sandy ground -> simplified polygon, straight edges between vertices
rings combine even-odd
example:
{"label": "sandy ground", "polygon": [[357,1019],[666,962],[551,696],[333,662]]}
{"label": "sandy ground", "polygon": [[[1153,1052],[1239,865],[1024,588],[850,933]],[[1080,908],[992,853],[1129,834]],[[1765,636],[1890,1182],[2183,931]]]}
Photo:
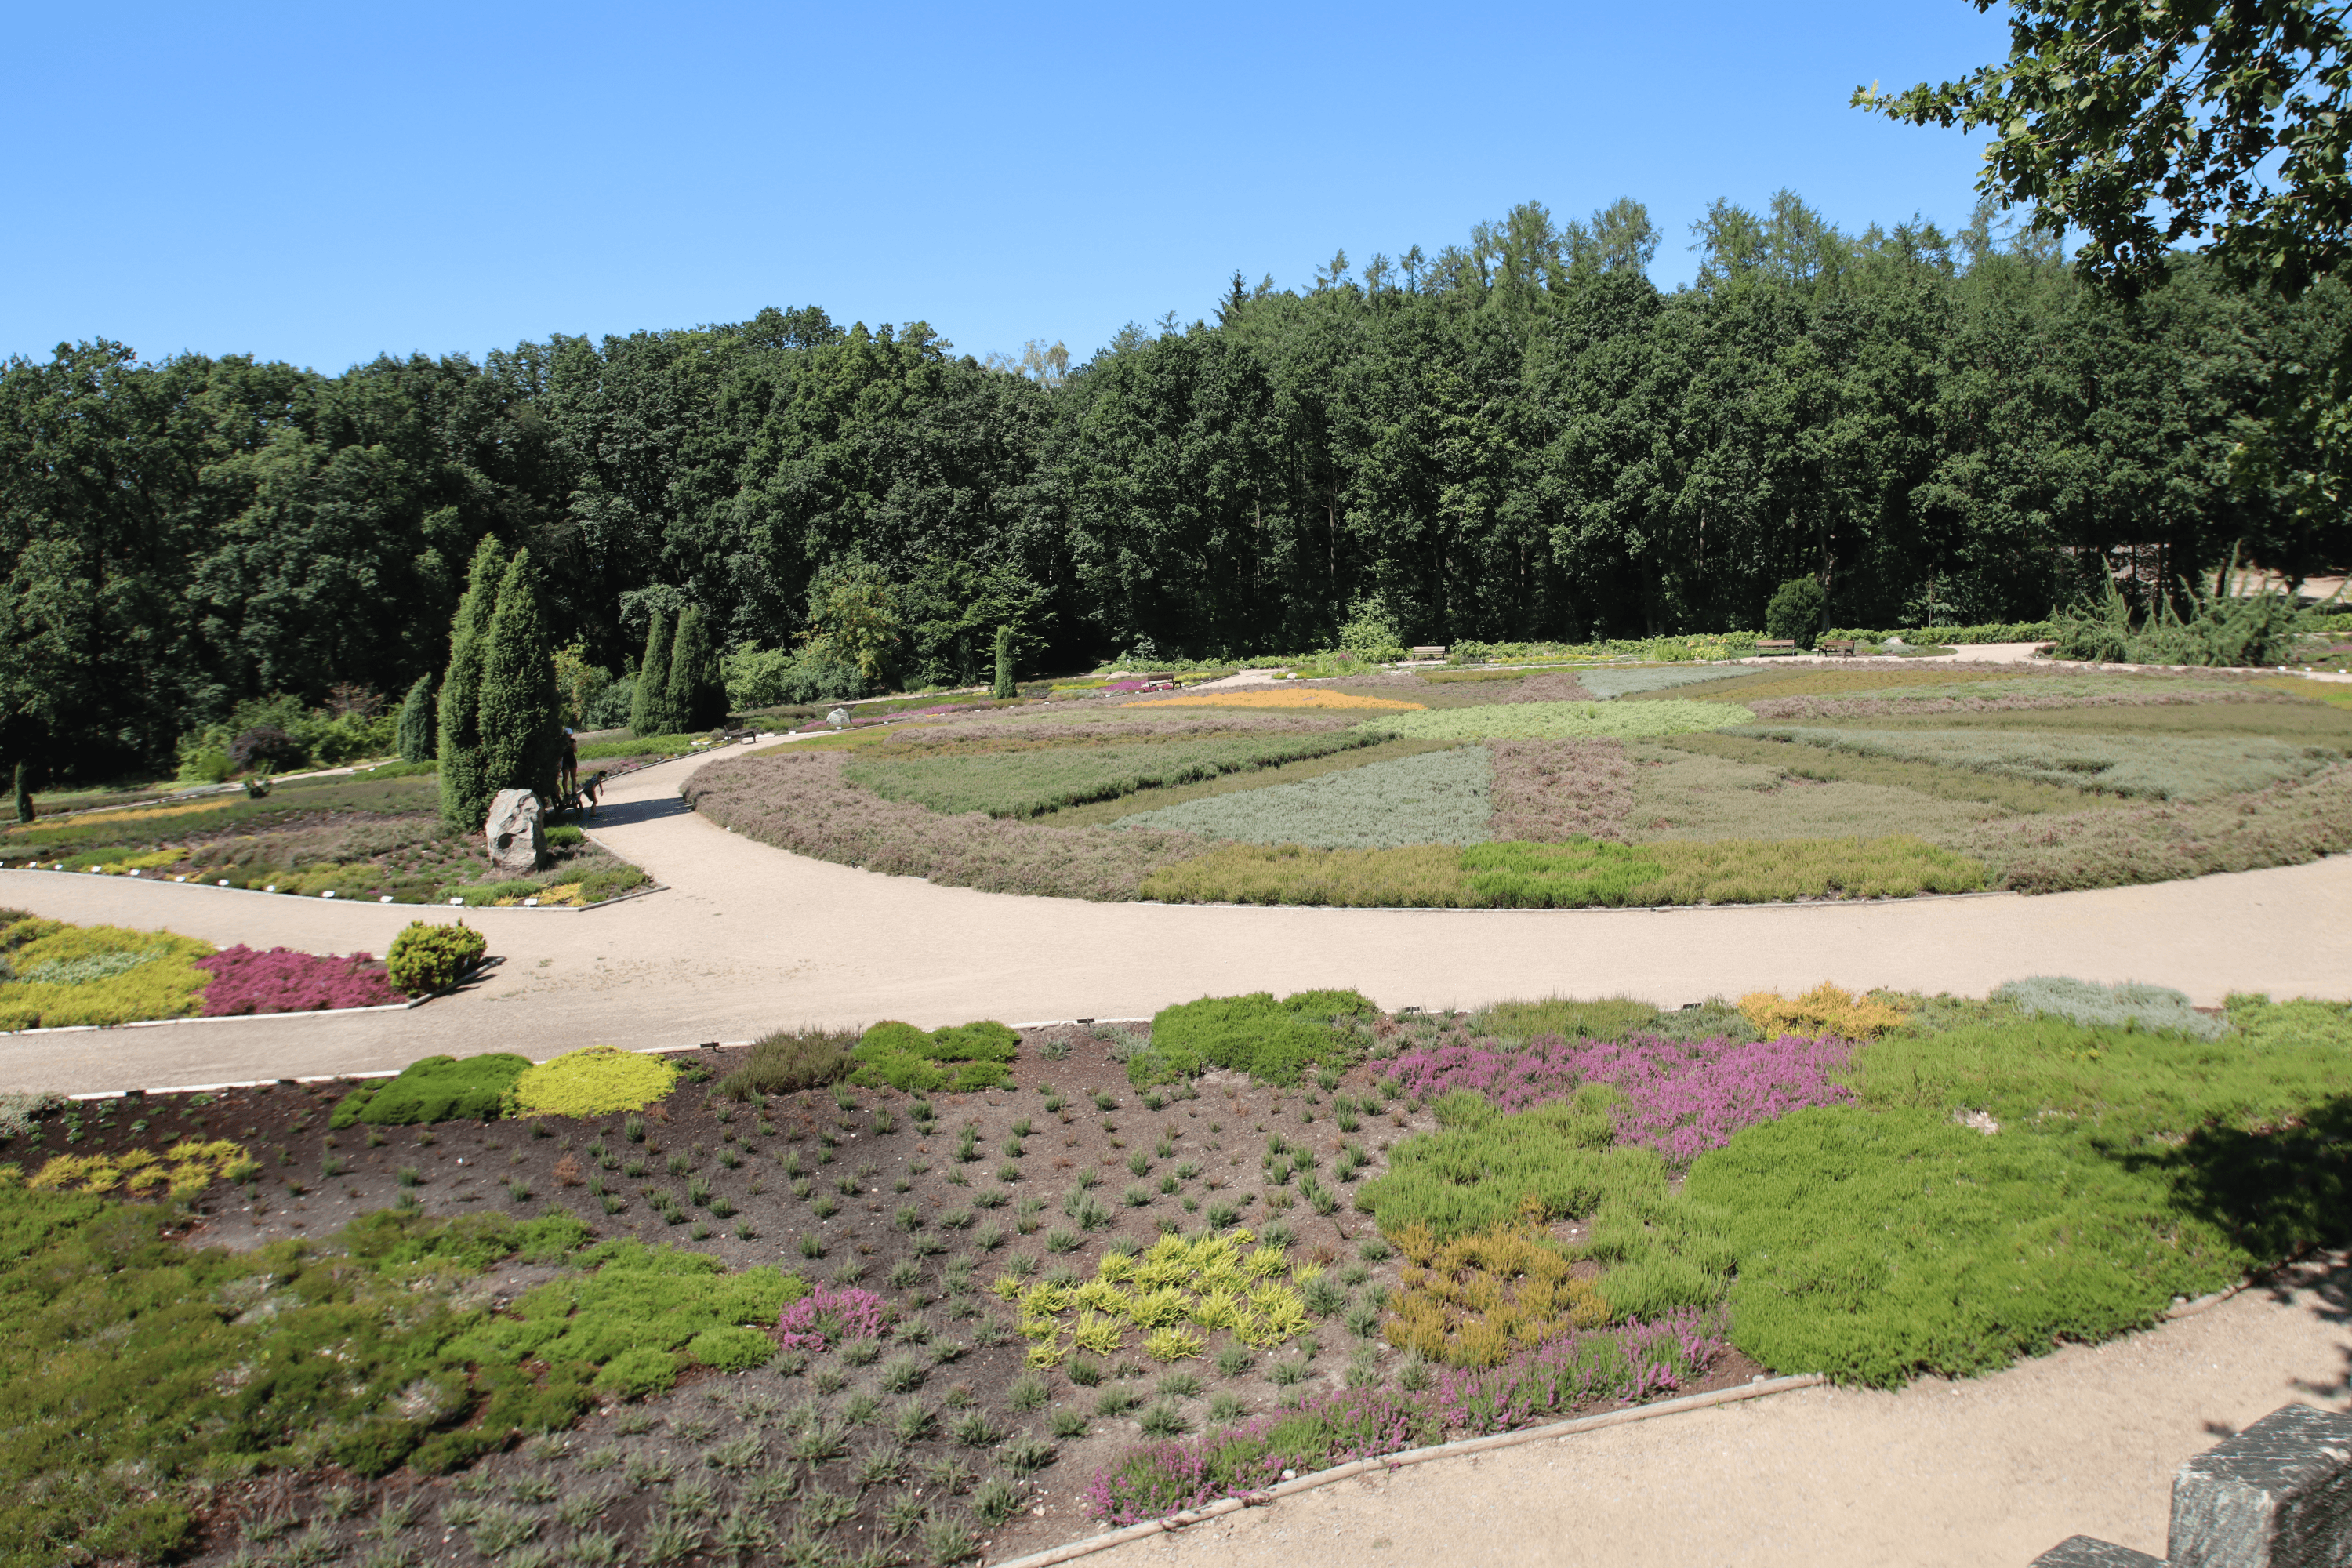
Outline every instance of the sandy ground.
{"label": "sandy ground", "polygon": [[[1974,994],[2037,973],[2168,983],[2210,1005],[2232,991],[2337,997],[2352,994],[2352,856],[2294,868],[2032,899],[2004,894],[1898,901],[1671,910],[1375,910],[1102,904],[977,892],[805,859],[740,837],[684,809],[677,787],[705,758],[687,758],[627,776],[613,793],[593,836],[669,886],[664,891],[583,911],[479,910],[462,917],[486,931],[499,967],[464,993],[408,1011],[0,1037],[0,1087],[74,1092],[392,1068],[425,1055],[508,1048],[543,1058],[593,1041],[644,1047],[740,1040],[793,1024],[1135,1017],[1199,995],[1354,985],[1385,1006],[1473,1006],[1512,996],[1629,994],[1664,1005],[1821,983]],[[381,952],[419,910],[79,874],[0,869],[0,904],[79,922],[104,922],[319,952]]]}
{"label": "sandy ground", "polygon": [[1579,1564],[1886,1564],[2019,1565],[2078,1531],[2161,1556],[2173,1469],[2228,1434],[2291,1402],[2346,1409],[2352,1361],[2352,1278],[2337,1261],[2333,1272],[2307,1269],[2290,1285],[2252,1291],[2147,1333],[2096,1347],[2073,1346],[1998,1374],[1960,1384],[1927,1379],[1897,1393],[1813,1388],[1349,1481],[1087,1558],[1089,1565],[1214,1564],[1219,1568],[1357,1568],[1378,1563]]}

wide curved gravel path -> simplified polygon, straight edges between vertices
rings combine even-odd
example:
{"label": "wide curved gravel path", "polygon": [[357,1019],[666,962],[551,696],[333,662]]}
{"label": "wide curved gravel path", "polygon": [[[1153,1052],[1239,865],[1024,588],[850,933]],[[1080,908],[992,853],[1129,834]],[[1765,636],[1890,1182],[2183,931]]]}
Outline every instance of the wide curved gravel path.
{"label": "wide curved gravel path", "polygon": [[[621,781],[593,835],[666,883],[666,890],[586,910],[468,910],[500,963],[464,993],[408,1011],[0,1037],[0,1087],[76,1092],[394,1068],[424,1055],[509,1048],[541,1058],[595,1041],[643,1047],[745,1039],[783,1025],[1136,1017],[1202,994],[1354,985],[1384,1005],[1468,1006],[1513,996],[1626,994],[1664,1005],[1822,982],[1974,994],[2033,973],[2162,982],[2212,1005],[2232,991],[2337,997],[2352,994],[2352,856],[2287,868],[2032,899],[2002,894],[1899,901],[1664,910],[1377,910],[1108,904],[975,892],[800,858],[738,837],[684,809],[677,790],[707,756],[652,767]],[[0,869],[0,903],[68,921],[169,929],[217,942],[378,953],[419,910],[81,874]]]}

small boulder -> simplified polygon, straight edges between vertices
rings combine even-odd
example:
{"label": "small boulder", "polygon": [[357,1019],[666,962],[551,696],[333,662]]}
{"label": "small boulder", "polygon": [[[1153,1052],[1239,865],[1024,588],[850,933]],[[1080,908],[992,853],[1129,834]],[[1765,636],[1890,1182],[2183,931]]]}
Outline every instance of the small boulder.
{"label": "small boulder", "polygon": [[536,795],[529,790],[510,789],[499,792],[491,804],[485,828],[487,850],[494,868],[502,872],[527,874],[539,868],[545,857],[543,811]]}

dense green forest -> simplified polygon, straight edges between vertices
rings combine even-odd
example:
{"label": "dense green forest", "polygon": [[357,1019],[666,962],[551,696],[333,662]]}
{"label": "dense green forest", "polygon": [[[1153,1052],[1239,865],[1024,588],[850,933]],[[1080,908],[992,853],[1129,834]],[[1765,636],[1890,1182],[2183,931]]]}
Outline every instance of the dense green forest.
{"label": "dense green forest", "polygon": [[168,762],[177,737],[268,692],[317,700],[337,684],[397,696],[448,659],[450,618],[480,538],[531,551],[556,641],[617,672],[641,652],[651,618],[691,606],[726,648],[828,649],[830,685],[987,679],[1000,623],[1018,626],[1024,667],[1074,667],[1116,652],[1219,657],[1325,647],[1361,600],[1377,599],[1408,641],[1570,638],[1755,626],[1778,584],[1818,574],[1836,624],[1890,626],[2040,617],[2097,581],[2102,551],[2158,545],[2171,572],[2210,566],[2233,548],[2294,574],[2347,554],[2341,521],[2315,529],[2229,465],[2284,367],[2322,358],[2345,325],[2344,291],[2330,281],[2293,300],[2231,287],[2193,257],[2136,300],[2083,288],[2050,249],[2001,242],[1983,216],[1955,237],[1923,222],[1843,235],[1785,192],[1759,213],[1718,204],[1699,226],[1696,283],[1663,294],[1644,275],[1658,238],[1634,202],[1563,224],[1532,203],[1432,256],[1332,261],[1301,289],[1234,280],[1203,321],[1129,328],[1080,365],[981,363],[921,325],[841,328],[814,306],[686,330],[527,342],[486,357],[383,358],[334,376],[240,356],[141,360],[129,345],[85,342],[0,370],[0,752],[61,777]]}

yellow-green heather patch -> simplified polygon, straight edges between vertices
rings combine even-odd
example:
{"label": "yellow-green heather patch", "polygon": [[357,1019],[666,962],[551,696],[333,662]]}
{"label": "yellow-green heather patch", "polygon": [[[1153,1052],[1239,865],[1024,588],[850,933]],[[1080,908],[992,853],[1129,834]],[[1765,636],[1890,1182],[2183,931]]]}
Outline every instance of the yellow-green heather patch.
{"label": "yellow-green heather patch", "polygon": [[671,1092],[679,1070],[670,1058],[629,1051],[601,1044],[576,1050],[528,1068],[517,1078],[509,1092],[510,1113],[524,1116],[547,1114],[585,1118],[638,1110]]}
{"label": "yellow-green heather patch", "polygon": [[1754,717],[1750,710],[1732,704],[1693,700],[1615,700],[1609,701],[1495,704],[1386,715],[1366,726],[1407,738],[1465,740],[1516,738],[1520,739],[1644,738],[1749,722]]}
{"label": "yellow-green heather patch", "polygon": [[200,1011],[202,993],[211,977],[194,962],[215,952],[212,944],[165,931],[142,931],[110,926],[77,927],[35,917],[0,926],[0,1031],[71,1026],[111,1026],[138,1020],[190,1016]]}
{"label": "yellow-green heather patch", "polygon": [[1759,902],[1825,898],[1890,898],[1979,890],[1990,880],[1983,864],[1916,837],[1898,835],[1874,838],[1844,837],[1779,840],[1664,841],[1629,846],[1580,839],[1560,844],[1515,843],[1368,850],[1230,845],[1155,871],[1142,884],[1143,897],[1169,901],[1384,907],[1540,908]]}

